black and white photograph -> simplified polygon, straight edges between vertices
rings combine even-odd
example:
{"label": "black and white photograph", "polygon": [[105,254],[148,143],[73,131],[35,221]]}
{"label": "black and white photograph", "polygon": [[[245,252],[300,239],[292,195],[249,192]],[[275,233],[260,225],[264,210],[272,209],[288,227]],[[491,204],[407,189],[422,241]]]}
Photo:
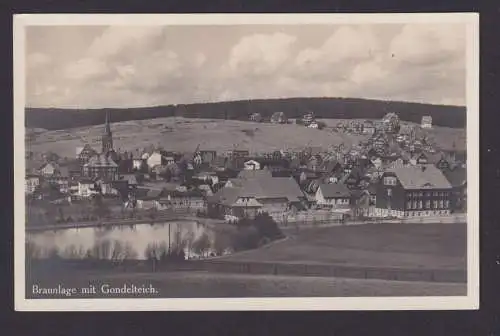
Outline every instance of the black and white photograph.
{"label": "black and white photograph", "polygon": [[235,14],[228,15],[48,14],[19,15],[14,17],[15,269],[15,304],[17,310],[364,310],[477,309],[479,298],[479,159],[478,14],[467,13],[427,14]]}

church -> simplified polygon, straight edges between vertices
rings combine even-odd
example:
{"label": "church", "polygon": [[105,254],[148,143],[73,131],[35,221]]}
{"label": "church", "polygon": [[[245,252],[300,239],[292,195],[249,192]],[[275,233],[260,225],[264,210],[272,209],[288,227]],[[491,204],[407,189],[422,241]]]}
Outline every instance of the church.
{"label": "church", "polygon": [[101,137],[102,150],[101,153],[96,155],[89,159],[87,163],[84,164],[83,169],[83,175],[89,178],[96,179],[100,178],[113,181],[118,179],[118,166],[117,162],[118,156],[113,147],[113,138],[110,125],[109,112],[106,112],[106,115],[104,131]]}

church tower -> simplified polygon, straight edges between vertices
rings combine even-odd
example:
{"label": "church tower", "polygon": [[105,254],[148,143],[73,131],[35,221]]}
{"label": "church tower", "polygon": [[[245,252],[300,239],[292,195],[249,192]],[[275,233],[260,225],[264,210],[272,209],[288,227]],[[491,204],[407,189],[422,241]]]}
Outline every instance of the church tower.
{"label": "church tower", "polygon": [[113,150],[113,144],[112,133],[110,128],[109,117],[109,112],[106,112],[105,128],[101,138],[102,146],[102,153],[106,153],[112,150]]}

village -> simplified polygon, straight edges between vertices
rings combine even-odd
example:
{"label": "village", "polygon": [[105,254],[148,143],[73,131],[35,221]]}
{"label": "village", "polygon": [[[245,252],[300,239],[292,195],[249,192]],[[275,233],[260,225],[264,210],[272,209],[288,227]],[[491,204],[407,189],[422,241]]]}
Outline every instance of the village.
{"label": "village", "polygon": [[[54,153],[44,153],[40,158],[29,151],[26,155],[25,191],[27,205],[27,225],[42,225],[148,217],[153,219],[167,213],[212,218],[231,223],[244,218],[253,218],[260,213],[268,213],[279,225],[315,221],[321,222],[424,217],[440,218],[467,211],[466,152],[456,150],[442,151],[429,142],[425,135],[425,129],[432,128],[432,118],[424,115],[421,126],[402,127],[396,113],[389,113],[380,120],[339,122],[332,131],[367,135],[367,139],[349,148],[343,144],[333,144],[327,148],[304,145],[301,151],[277,150],[266,153],[256,153],[240,148],[219,152],[205,148],[200,144],[190,153],[175,152],[164,148],[151,148],[142,152],[115,151],[109,115],[106,115],[100,152],[88,144],[76,149],[75,158],[60,158]],[[312,128],[323,128],[311,111],[294,122]],[[282,124],[290,123],[283,112],[272,114],[270,122]],[[264,122],[259,115],[253,114],[248,118],[254,122]]]}

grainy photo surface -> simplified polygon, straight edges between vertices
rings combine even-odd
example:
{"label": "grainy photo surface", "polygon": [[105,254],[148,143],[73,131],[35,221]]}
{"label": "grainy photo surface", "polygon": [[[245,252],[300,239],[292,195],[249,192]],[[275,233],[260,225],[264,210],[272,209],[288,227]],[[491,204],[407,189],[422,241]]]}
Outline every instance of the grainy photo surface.
{"label": "grainy photo surface", "polygon": [[372,309],[454,309],[477,308],[478,292],[478,125],[477,14],[302,15],[30,15],[15,17],[15,185],[16,307],[20,310],[67,310]]}

